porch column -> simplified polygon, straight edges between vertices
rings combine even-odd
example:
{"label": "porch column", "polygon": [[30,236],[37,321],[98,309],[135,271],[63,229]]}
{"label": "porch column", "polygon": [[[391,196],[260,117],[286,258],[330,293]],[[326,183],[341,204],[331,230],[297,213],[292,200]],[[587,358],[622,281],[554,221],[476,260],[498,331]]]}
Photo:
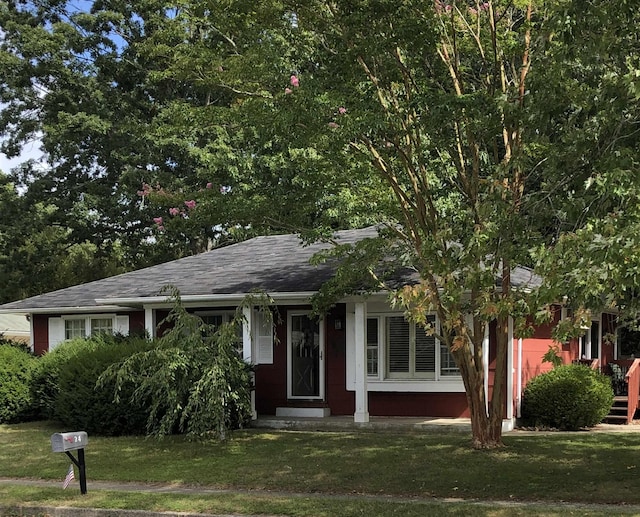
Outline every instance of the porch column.
{"label": "porch column", "polygon": [[507,363],[506,368],[508,377],[507,378],[506,387],[507,391],[506,396],[506,401],[507,405],[506,410],[506,416],[507,420],[513,420],[514,416],[514,381],[514,322],[512,317],[510,315],[508,322],[508,339],[509,347],[507,351]]}
{"label": "porch column", "polygon": [[367,365],[366,334],[366,307],[364,302],[355,303],[355,316],[354,320],[355,326],[354,330],[355,346],[355,405],[354,422],[369,422],[367,380]]}
{"label": "porch column", "polygon": [[[245,362],[250,363],[252,362],[252,342],[251,331],[253,327],[253,311],[251,307],[243,307],[242,337],[243,349],[243,358]],[[251,371],[251,382],[254,387],[251,391],[251,415],[252,420],[257,420],[257,415],[255,397],[255,373]]]}
{"label": "porch column", "polygon": [[489,348],[490,344],[489,331],[489,322],[485,326],[485,332],[483,340],[483,359],[484,380],[485,402],[485,411],[488,416],[488,395],[489,373]]}
{"label": "porch column", "polygon": [[144,308],[145,320],[145,329],[149,337],[152,339],[156,337],[156,328],[155,323],[154,310],[150,308]]}

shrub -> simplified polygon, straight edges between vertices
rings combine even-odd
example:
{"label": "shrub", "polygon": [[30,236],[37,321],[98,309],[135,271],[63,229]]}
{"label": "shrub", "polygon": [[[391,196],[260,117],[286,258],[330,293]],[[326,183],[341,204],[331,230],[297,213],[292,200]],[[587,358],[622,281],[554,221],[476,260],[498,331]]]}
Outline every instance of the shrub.
{"label": "shrub", "polygon": [[522,411],[523,420],[529,425],[551,427],[563,430],[576,430],[593,426],[599,423],[608,413],[613,402],[614,395],[609,378],[597,371],[583,365],[563,365],[536,377],[528,383],[523,394]]}
{"label": "shrub", "polygon": [[136,387],[132,382],[123,382],[119,387],[119,399],[115,400],[115,382],[106,382],[97,387],[97,380],[106,369],[121,362],[133,354],[149,349],[154,344],[143,338],[133,337],[124,339],[106,335],[100,335],[88,339],[83,342],[69,343],[61,359],[56,359],[55,372],[50,371],[48,381],[53,381],[57,375],[57,384],[54,405],[54,418],[62,423],[65,427],[102,435],[145,434],[148,414],[147,405],[143,399],[136,403],[131,401],[131,396]]}
{"label": "shrub", "polygon": [[117,367],[110,368],[102,378],[101,382],[115,382],[118,388],[122,382],[134,381],[138,387],[134,394],[136,400],[147,403],[150,410],[147,427],[149,434],[160,436],[183,431],[192,437],[213,437],[224,440],[229,431],[246,425],[251,415],[251,367],[237,354],[237,328],[241,321],[241,312],[230,322],[213,327],[204,323],[200,317],[187,313],[176,294],[173,309],[169,317],[170,328],[157,342],[157,346],[148,351],[134,354]]}
{"label": "shrub", "polygon": [[5,341],[0,347],[0,423],[11,423],[33,419],[35,415],[33,400],[30,386],[34,372],[37,367],[37,360],[23,346],[15,346]]}
{"label": "shrub", "polygon": [[38,366],[34,374],[31,387],[37,418],[44,420],[51,420],[55,419],[55,403],[59,390],[59,383],[60,371],[64,369],[68,361],[77,354],[82,354],[94,349],[95,344],[85,339],[76,339],[74,340],[66,341],[57,346],[54,350],[38,358]]}

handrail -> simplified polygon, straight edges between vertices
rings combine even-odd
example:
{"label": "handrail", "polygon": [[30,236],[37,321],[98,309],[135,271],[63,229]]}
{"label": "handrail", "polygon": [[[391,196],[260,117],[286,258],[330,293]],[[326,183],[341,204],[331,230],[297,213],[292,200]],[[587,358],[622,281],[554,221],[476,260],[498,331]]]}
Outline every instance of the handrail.
{"label": "handrail", "polygon": [[600,369],[600,360],[598,359],[578,359],[573,361],[574,364],[581,364],[587,366],[591,369],[597,370]]}
{"label": "handrail", "polygon": [[638,403],[640,396],[640,359],[634,359],[626,373],[625,380],[628,386],[628,399],[627,420],[627,424],[630,424],[638,407]]}

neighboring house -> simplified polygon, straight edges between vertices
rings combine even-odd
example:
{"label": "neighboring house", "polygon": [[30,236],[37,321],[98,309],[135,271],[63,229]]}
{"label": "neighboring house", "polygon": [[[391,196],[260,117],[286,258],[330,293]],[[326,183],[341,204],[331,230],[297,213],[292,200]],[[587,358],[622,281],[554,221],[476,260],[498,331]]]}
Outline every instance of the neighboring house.
{"label": "neighboring house", "polygon": [[[310,297],[335,273],[331,264],[310,265],[309,259],[328,244],[302,246],[296,234],[261,237],[156,266],[2,305],[0,311],[29,314],[32,327],[32,346],[38,355],[55,348],[60,342],[97,331],[128,333],[146,331],[152,336],[172,306],[162,288],[170,284],[179,290],[184,307],[214,323],[227,319],[250,293],[265,292],[273,299],[279,317],[271,327],[256,309],[244,308],[246,320],[243,330],[243,356],[255,365],[255,412],[259,415],[301,416],[353,415],[355,422],[367,422],[370,416],[464,417],[469,415],[463,383],[448,349],[404,319],[402,313],[390,307],[387,293],[342,299],[319,323],[310,317]],[[550,326],[538,327],[530,339],[513,339],[507,358],[508,375],[505,412],[505,430],[512,429],[526,381],[551,367],[541,359],[552,343]],[[561,345],[561,353],[566,363],[579,357],[613,359],[616,352],[602,337],[611,330],[609,319],[598,316],[584,338]],[[485,336],[486,391],[491,389],[495,364],[495,325],[490,325]],[[375,228],[336,232],[337,241],[348,244],[377,234]],[[539,280],[527,268],[516,268],[511,275],[515,286],[535,285]]]}
{"label": "neighboring house", "polygon": [[0,314],[0,337],[11,340],[29,343],[30,339],[30,325],[29,321],[24,314]]}

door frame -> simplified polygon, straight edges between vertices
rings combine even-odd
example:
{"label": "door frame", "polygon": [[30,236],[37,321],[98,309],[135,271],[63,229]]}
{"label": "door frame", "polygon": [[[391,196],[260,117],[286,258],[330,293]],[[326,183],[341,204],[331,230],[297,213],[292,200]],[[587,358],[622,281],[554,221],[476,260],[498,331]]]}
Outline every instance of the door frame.
{"label": "door frame", "polygon": [[287,318],[287,398],[293,400],[324,400],[325,396],[325,345],[324,318],[320,318],[318,322],[319,342],[319,354],[318,361],[319,379],[318,396],[293,396],[293,379],[292,340],[292,318],[298,316],[305,316],[313,321],[310,317],[311,311],[307,310],[295,310],[293,311],[288,311]]}

